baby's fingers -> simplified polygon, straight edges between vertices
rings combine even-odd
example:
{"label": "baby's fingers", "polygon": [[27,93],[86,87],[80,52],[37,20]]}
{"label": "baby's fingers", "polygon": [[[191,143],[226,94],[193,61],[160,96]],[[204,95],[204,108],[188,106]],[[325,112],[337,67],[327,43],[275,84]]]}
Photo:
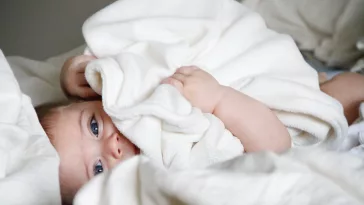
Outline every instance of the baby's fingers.
{"label": "baby's fingers", "polygon": [[83,73],[77,73],[76,76],[76,81],[78,86],[87,86],[88,84],[87,79],[86,81],[85,74]]}
{"label": "baby's fingers", "polygon": [[82,72],[82,73],[84,72],[86,67],[89,62],[96,59],[97,58],[93,56],[83,55],[82,56],[78,56],[75,58],[77,58],[74,63],[78,66],[76,66],[76,71],[80,73]]}
{"label": "baby's fingers", "polygon": [[194,71],[200,68],[196,67],[197,66],[184,66],[179,68],[178,68],[176,72],[176,74],[179,73],[185,75],[191,75],[193,72]]}
{"label": "baby's fingers", "polygon": [[172,78],[180,82],[180,84],[181,82],[183,86],[184,82],[185,84],[186,78],[188,78],[188,76],[181,73],[177,73],[177,72],[170,77],[171,78]]}
{"label": "baby's fingers", "polygon": [[183,93],[183,86],[182,82],[171,77],[165,79],[160,83],[165,84],[169,84],[173,86],[181,93]]}
{"label": "baby's fingers", "polygon": [[89,87],[83,86],[85,87],[78,87],[76,91],[77,95],[80,97],[85,99],[98,97],[99,95],[93,90]]}
{"label": "baby's fingers", "polygon": [[88,60],[87,62],[83,62],[78,64],[75,68],[75,71],[78,73],[84,73],[85,71],[85,69],[87,65],[89,62]]}

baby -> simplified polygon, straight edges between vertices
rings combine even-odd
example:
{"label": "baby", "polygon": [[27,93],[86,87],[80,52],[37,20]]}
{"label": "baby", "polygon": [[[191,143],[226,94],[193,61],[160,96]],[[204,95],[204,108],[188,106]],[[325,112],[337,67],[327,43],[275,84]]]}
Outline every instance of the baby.
{"label": "baby", "polygon": [[[66,202],[71,202],[78,189],[95,175],[112,168],[120,162],[138,154],[140,150],[119,132],[103,109],[101,101],[85,101],[67,104],[47,105],[37,109],[40,121],[50,140],[60,156],[60,179],[62,199]],[[208,73],[194,66],[180,67],[172,76],[162,81],[162,83],[170,84],[180,91],[191,104],[206,113],[212,113],[224,123],[226,128],[244,144],[245,152],[253,152],[265,150],[280,152],[290,149],[291,141],[287,130],[272,111],[263,104],[229,87],[222,86]],[[364,77],[356,74],[344,74],[322,84],[321,89],[325,92],[339,100],[343,105],[349,122],[357,117],[357,108],[360,102],[364,100]],[[66,94],[72,97],[80,97],[84,99],[93,99],[99,96],[89,87],[84,76],[84,71],[87,63],[96,58],[84,55],[71,58],[64,63],[61,75],[61,84]],[[348,95],[347,89],[355,87],[359,90]],[[345,84],[351,82],[350,87]]]}

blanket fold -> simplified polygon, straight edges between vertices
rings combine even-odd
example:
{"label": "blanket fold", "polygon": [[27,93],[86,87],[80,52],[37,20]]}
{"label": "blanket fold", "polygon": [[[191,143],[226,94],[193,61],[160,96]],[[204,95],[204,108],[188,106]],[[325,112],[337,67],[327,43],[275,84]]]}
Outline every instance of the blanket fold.
{"label": "blanket fold", "polygon": [[179,66],[196,65],[210,73],[222,84],[232,87],[262,102],[272,109],[289,130],[295,145],[325,144],[332,148],[342,141],[342,134],[347,132],[347,126],[341,105],[335,100],[320,91],[316,71],[306,64],[292,39],[285,35],[278,34],[268,29],[260,16],[232,0],[122,0],[114,3],[95,14],[84,23],[83,31],[88,47],[86,51],[100,58],[87,66],[85,76],[92,88],[103,96],[104,109],[121,132],[158,164],[173,168],[203,167],[216,162],[226,160],[242,153],[244,149],[239,140],[223,127],[222,122],[213,115],[205,114],[195,108],[175,89],[168,85],[160,85],[161,80],[173,74]]}
{"label": "blanket fold", "polygon": [[39,205],[56,204],[61,204],[58,172],[59,158],[56,151],[50,142],[40,124],[30,98],[22,92],[13,72],[1,50],[0,51],[0,149],[0,204],[15,205],[20,204]]}
{"label": "blanket fold", "polygon": [[241,2],[245,5],[262,15],[266,21],[269,28],[273,29],[279,32],[291,35],[296,41],[301,50],[312,51],[316,58],[324,62],[327,66],[334,67],[338,67],[344,69],[349,69],[361,58],[363,58],[363,54],[360,50],[356,48],[356,44],[360,38],[364,37],[364,1],[360,0],[323,0],[319,1],[313,0],[307,0],[303,1],[299,0],[245,0]]}
{"label": "blanket fold", "polygon": [[309,150],[293,149],[286,153],[281,155],[270,153],[252,153],[240,156],[228,161],[216,164],[207,168],[201,169],[172,171],[158,167],[151,161],[143,156],[138,156],[118,165],[113,171],[97,176],[79,191],[74,202],[75,205],[105,205],[109,204],[148,205],[174,205],[179,204],[188,205],[218,205],[225,204],[229,205],[246,204],[303,205],[318,205],[322,204],[339,205],[346,204],[359,205],[364,203],[364,190],[362,184],[364,176],[363,168],[364,164],[363,160],[353,157],[346,153],[329,152],[325,150],[308,148]]}

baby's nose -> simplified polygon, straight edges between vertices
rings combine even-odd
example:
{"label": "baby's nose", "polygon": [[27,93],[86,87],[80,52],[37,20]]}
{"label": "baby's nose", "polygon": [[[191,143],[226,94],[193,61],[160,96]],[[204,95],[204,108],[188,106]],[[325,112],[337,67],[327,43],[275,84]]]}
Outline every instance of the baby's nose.
{"label": "baby's nose", "polygon": [[121,146],[121,142],[120,135],[119,135],[116,133],[115,132],[112,136],[111,135],[107,141],[107,145],[106,147],[113,158],[117,159],[121,159],[123,152],[122,154]]}

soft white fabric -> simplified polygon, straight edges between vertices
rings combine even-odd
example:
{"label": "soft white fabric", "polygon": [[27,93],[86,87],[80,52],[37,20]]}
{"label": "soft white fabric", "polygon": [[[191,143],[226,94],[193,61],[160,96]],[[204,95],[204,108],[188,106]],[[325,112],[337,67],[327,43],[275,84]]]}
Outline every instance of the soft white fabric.
{"label": "soft white fabric", "polygon": [[357,123],[355,123],[349,127],[348,132],[348,137],[347,135],[345,142],[344,140],[343,146],[346,146],[350,148],[349,152],[360,157],[364,160],[364,103],[362,103],[359,111],[361,116]]}
{"label": "soft white fabric", "polygon": [[84,51],[85,46],[83,45],[65,53],[52,57],[43,61],[38,61],[19,56],[8,56],[7,59],[10,65],[19,84],[21,91],[32,99],[33,106],[37,106],[46,103],[63,101],[67,100],[60,86],[60,76],[61,68],[66,59],[72,56],[79,55]]}
{"label": "soft white fabric", "polygon": [[280,32],[290,34],[297,42],[300,48],[304,50],[312,50],[317,58],[325,62],[330,66],[339,66],[349,68],[361,57],[364,55],[355,48],[356,43],[360,37],[364,36],[364,0],[270,0],[244,0],[243,3],[261,14],[266,21],[269,28],[273,29]]}
{"label": "soft white fabric", "polygon": [[364,204],[364,161],[346,154],[335,153],[317,149],[299,150],[295,149],[281,156],[270,153],[258,153],[243,155],[232,160],[217,164],[207,169],[175,171],[161,169],[146,158],[139,156],[117,166],[112,172],[108,172],[93,179],[77,193],[74,203],[76,205],[114,205],[118,204],[139,205],[188,205],[232,205],[249,204],[290,205],[320,205],[324,204],[337,205],[355,205]]}
{"label": "soft white fabric", "polygon": [[230,86],[262,102],[276,111],[277,116],[289,129],[294,145],[307,145],[318,144],[323,141],[331,146],[341,142],[343,135],[348,131],[341,104],[319,90],[317,73],[305,63],[292,39],[285,35],[281,35],[267,29],[262,18],[233,0],[126,0],[118,1],[95,14],[84,23],[83,30],[89,53],[96,55],[99,59],[92,62],[86,68],[86,78],[93,89],[102,94],[104,108],[120,131],[142,150],[145,154],[161,165],[169,167],[200,167],[236,156],[243,151],[240,142],[227,131],[221,121],[212,115],[202,113],[190,105],[174,87],[167,85],[158,86],[161,80],[174,73],[177,68],[184,65],[196,65],[211,73],[221,84]]}
{"label": "soft white fabric", "polygon": [[[357,49],[363,54],[363,57],[357,61],[355,65],[350,69],[350,71],[355,72],[361,71],[359,72],[364,73],[364,37],[362,37],[358,40],[358,41],[356,45]],[[362,35],[364,36],[364,34]]]}
{"label": "soft white fabric", "polygon": [[59,161],[57,153],[49,141],[40,124],[31,102],[30,98],[22,93],[10,67],[0,49],[0,204],[8,205],[31,204],[37,205],[42,204],[46,205],[51,204],[60,204],[60,194],[58,176],[58,169]]}

